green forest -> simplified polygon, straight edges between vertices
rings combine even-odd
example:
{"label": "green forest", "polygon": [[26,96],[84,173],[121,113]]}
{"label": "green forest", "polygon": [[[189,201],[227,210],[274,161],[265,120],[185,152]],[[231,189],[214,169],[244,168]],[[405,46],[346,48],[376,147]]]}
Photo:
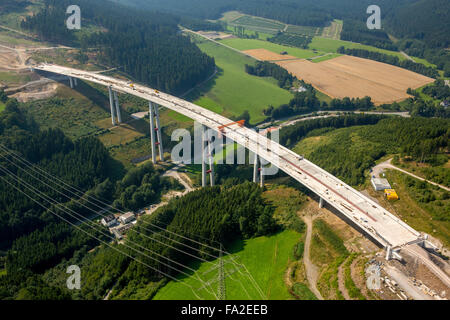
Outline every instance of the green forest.
{"label": "green forest", "polygon": [[[280,142],[288,146],[298,145],[293,149],[297,152],[304,154],[313,162],[352,185],[359,185],[365,182],[366,170],[374,166],[375,161],[388,154],[396,154],[411,161],[423,162],[433,166],[440,166],[448,160],[444,153],[447,152],[450,133],[449,119],[432,119],[417,117],[411,118],[389,117],[370,115],[351,115],[306,121],[281,129]],[[319,136],[322,143],[309,150],[307,145],[300,143],[304,138]],[[348,128],[346,129],[333,130],[338,128]]]}
{"label": "green forest", "polygon": [[[71,1],[67,0],[44,0],[46,6],[41,12],[22,21],[22,27],[31,30],[39,35],[42,39],[58,43],[79,46],[84,50],[94,47],[99,49],[102,63],[112,67],[121,67],[121,70],[138,80],[158,89],[171,93],[180,93],[189,89],[202,81],[214,72],[215,66],[214,59],[201,52],[195,44],[191,43],[189,38],[179,34],[177,25],[181,19],[172,15],[132,9],[113,4],[108,1],[104,0],[94,2],[86,0]],[[67,30],[61,18],[66,16],[65,11],[68,5],[76,4],[83,8],[82,23],[98,26],[99,31],[77,35],[76,31]]]}
{"label": "green forest", "polygon": [[[146,164],[131,170],[118,180],[113,172],[125,170],[116,170],[121,164],[111,158],[103,144],[96,137],[87,137],[72,141],[59,129],[42,130],[15,99],[7,99],[5,110],[0,113],[0,205],[0,248],[6,274],[0,277],[0,299],[17,298],[49,299],[68,298],[67,294],[49,287],[42,279],[42,273],[60,263],[61,260],[72,258],[74,253],[83,249],[96,247],[102,242],[111,240],[108,230],[97,224],[93,229],[91,223],[86,223],[103,208],[99,203],[113,203],[122,210],[135,210],[151,203],[159,202],[161,195],[171,189],[182,189],[180,185],[167,178],[162,178],[160,169],[156,170],[151,163]],[[64,187],[64,182],[71,188]]]}

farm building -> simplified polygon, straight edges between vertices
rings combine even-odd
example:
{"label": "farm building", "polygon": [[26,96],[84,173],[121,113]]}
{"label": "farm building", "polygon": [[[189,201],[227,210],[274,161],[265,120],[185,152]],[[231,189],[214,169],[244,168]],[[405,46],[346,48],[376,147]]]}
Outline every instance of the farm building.
{"label": "farm building", "polygon": [[107,227],[111,227],[117,224],[119,224],[118,223],[115,217],[111,214],[112,215],[108,215],[101,219],[101,224]]}
{"label": "farm building", "polygon": [[135,220],[135,216],[133,212],[128,212],[124,214],[119,217],[119,220],[124,224],[126,224],[134,220]]}

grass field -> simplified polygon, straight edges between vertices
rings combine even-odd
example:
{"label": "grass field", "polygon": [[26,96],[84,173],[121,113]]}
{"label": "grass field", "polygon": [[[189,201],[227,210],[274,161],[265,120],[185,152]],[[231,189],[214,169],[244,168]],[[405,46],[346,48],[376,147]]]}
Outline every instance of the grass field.
{"label": "grass field", "polygon": [[57,93],[57,97],[47,100],[41,100],[27,103],[27,108],[38,124],[44,128],[60,128],[69,137],[74,139],[97,132],[102,128],[94,123],[104,119],[109,119],[109,113],[104,109],[100,107],[87,98],[80,94],[75,92],[64,86],[59,86]]}
{"label": "grass field", "polygon": [[221,46],[208,41],[201,41],[198,45],[202,51],[215,58],[219,71],[217,76],[192,92],[187,98],[204,107],[214,111],[222,111],[223,114],[229,116],[240,116],[245,110],[249,111],[251,118],[251,123],[255,123],[265,119],[262,110],[270,105],[278,106],[278,105],[289,102],[293,95],[287,91],[279,88],[275,80],[271,78],[263,78],[249,75],[245,71],[245,64],[254,64],[254,60]]}
{"label": "grass field", "polygon": [[30,77],[27,75],[21,75],[16,73],[10,72],[0,72],[0,81],[6,84],[11,85],[19,85],[24,84],[29,81],[30,81]]}
{"label": "grass field", "polygon": [[[299,234],[293,231],[284,231],[269,237],[259,237],[243,241],[239,241],[234,244],[232,250],[238,261],[244,265],[264,294],[265,298],[285,300],[292,299],[284,283],[284,273],[294,246],[298,242]],[[225,279],[226,287],[226,299],[261,299],[252,281],[247,276],[236,273]],[[198,299],[192,291],[187,285],[197,286],[199,282],[193,277],[181,279],[180,282],[170,282],[157,293],[154,299],[158,300],[177,299],[187,300],[190,299]],[[198,268],[196,274],[206,276],[204,273],[211,269],[212,264],[208,263],[203,263]],[[212,299],[213,295],[205,293],[203,289],[203,297],[207,299]]]}
{"label": "grass field", "polygon": [[312,62],[316,63],[328,60],[333,59],[337,57],[341,56],[341,54],[333,53],[329,53],[322,56],[320,56],[317,58],[311,59]]}
{"label": "grass field", "polygon": [[4,103],[0,101],[0,112],[2,112],[5,108],[5,104]]}
{"label": "grass field", "polygon": [[[395,56],[404,61],[406,58],[402,53],[395,51],[386,50],[358,43],[334,39],[330,39],[322,37],[314,37],[312,41],[309,45],[309,48],[327,52],[332,52],[336,53],[338,48],[342,46],[346,48],[353,49],[361,49],[365,50],[378,52],[390,55]],[[415,62],[421,63],[427,66],[437,67],[427,61],[427,60],[415,57],[412,57]]]}
{"label": "grass field", "polygon": [[315,53],[313,50],[301,49],[277,44],[266,41],[254,39],[246,39],[233,38],[221,40],[221,42],[229,46],[241,51],[255,49],[265,49],[273,52],[278,54],[283,51],[287,51],[289,55],[299,58],[310,58],[321,54],[322,52]]}
{"label": "grass field", "polygon": [[226,21],[229,27],[228,29],[233,30],[235,26],[244,27],[248,32],[249,30],[272,35],[276,34],[279,31],[284,29],[285,25],[284,23],[274,20],[243,14],[239,12],[235,11],[231,11],[223,14],[223,16],[220,20]]}
{"label": "grass field", "polygon": [[416,230],[424,232],[442,241],[445,246],[450,246],[450,221],[444,221],[437,218],[447,215],[450,209],[450,200],[449,193],[439,188],[410,177],[403,173],[393,170],[386,170],[386,176],[388,180],[399,195],[400,199],[396,201],[392,202],[385,200],[382,192],[375,192],[372,188],[368,187],[368,191],[373,197],[377,198],[379,202],[391,212],[396,214],[404,221]]}

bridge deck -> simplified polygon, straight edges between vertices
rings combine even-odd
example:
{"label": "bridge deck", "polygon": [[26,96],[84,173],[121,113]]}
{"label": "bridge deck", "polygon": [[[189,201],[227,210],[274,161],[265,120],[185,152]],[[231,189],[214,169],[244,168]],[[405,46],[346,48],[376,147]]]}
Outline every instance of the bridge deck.
{"label": "bridge deck", "polygon": [[[381,206],[335,177],[331,174],[279,144],[272,141],[252,130],[244,127],[232,126],[224,129],[226,136],[255,153],[285,172],[318,195],[362,229],[380,244],[384,246],[399,247],[415,241],[420,237],[420,233],[413,229]],[[219,127],[232,122],[231,120],[199,106],[181,99],[135,83],[133,90],[126,81],[86,71],[54,65],[43,64],[33,68],[35,69],[60,74],[112,87],[113,90],[134,95],[161,105],[184,115],[204,125],[217,131]]]}

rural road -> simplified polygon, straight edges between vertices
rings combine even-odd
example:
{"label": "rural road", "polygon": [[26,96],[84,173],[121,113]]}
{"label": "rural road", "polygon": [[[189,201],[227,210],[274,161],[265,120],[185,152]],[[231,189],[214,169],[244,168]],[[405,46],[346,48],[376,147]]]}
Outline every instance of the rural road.
{"label": "rural road", "polygon": [[205,39],[217,44],[225,47],[236,52],[253,59],[255,60],[262,61],[243,52],[225,44],[210,38],[206,37],[206,36],[194,31],[184,28],[182,28],[182,30],[199,36]]}
{"label": "rural road", "polygon": [[431,184],[439,187],[447,191],[450,191],[450,188],[428,180],[411,173],[407,171],[392,165],[391,160],[392,162],[392,158],[391,158],[373,167],[372,171],[372,175],[374,175],[377,177],[379,176],[381,172],[385,169],[393,169],[399,171],[415,178],[419,180],[427,182]]}
{"label": "rural road", "polygon": [[324,300],[316,285],[317,281],[319,275],[317,266],[314,265],[310,260],[310,249],[312,233],[312,225],[313,219],[309,214],[304,217],[304,221],[307,227],[306,239],[305,240],[304,256],[303,260],[304,262],[306,273],[307,278],[310,285],[311,290],[316,296],[320,300]]}
{"label": "rural road", "polygon": [[[306,114],[301,118],[291,120],[287,119],[280,119],[275,121],[285,121],[275,127],[279,129],[289,126],[293,125],[299,122],[317,119],[341,116],[343,112],[348,113],[347,111],[330,110],[332,111],[318,111],[313,114],[313,113]],[[350,113],[357,114],[363,114],[386,115],[390,115],[403,117],[407,118],[410,117],[409,112],[379,112],[371,111],[367,112],[361,111],[354,111]],[[262,123],[257,126],[259,128],[263,128],[275,122],[271,121]],[[328,113],[325,115],[319,115],[324,113]]]}

